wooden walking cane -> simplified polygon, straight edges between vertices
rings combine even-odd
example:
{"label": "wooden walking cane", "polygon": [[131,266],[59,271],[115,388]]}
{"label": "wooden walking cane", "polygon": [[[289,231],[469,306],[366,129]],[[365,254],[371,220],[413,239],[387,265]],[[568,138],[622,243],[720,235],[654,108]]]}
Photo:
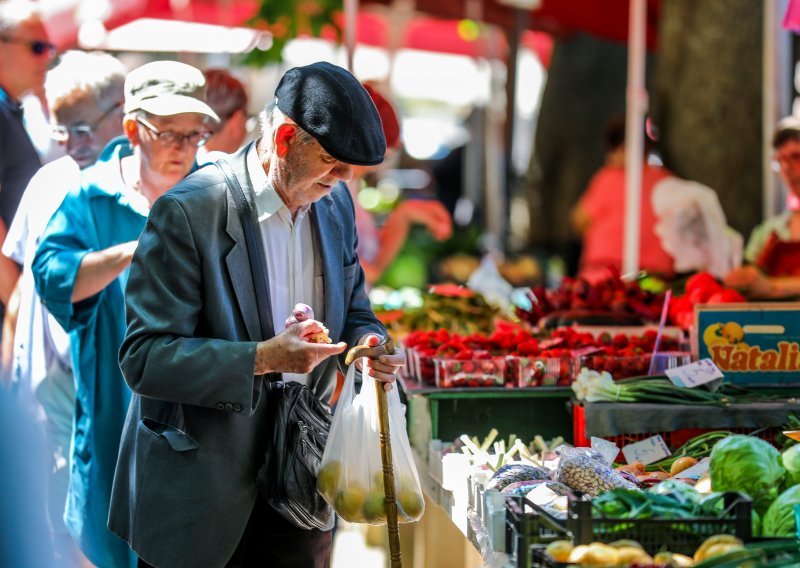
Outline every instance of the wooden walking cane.
{"label": "wooden walking cane", "polygon": [[[402,568],[397,507],[394,479],[390,433],[387,395],[382,383],[375,387],[377,398],[380,436],[381,458],[383,469],[385,504],[391,564],[391,568]],[[388,335],[380,345],[370,347],[363,345],[353,347],[348,353],[344,362],[348,365],[360,357],[377,358],[384,354],[394,354],[393,338]]]}

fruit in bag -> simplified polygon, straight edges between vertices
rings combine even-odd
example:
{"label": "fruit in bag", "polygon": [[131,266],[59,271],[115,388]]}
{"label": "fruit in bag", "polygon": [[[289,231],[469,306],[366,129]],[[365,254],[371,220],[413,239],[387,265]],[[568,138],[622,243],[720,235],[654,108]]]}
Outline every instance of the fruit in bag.
{"label": "fruit in bag", "polygon": [[340,462],[334,460],[324,465],[319,471],[317,479],[317,489],[329,502],[333,500],[337,493],[339,482],[341,466]]}
{"label": "fruit in bag", "polygon": [[354,483],[346,486],[336,495],[334,506],[337,512],[346,520],[350,522],[357,522],[361,520],[361,510],[365,496],[365,492],[358,483]]}
{"label": "fruit in bag", "polygon": [[366,496],[362,510],[366,522],[371,523],[379,523],[386,522],[387,518],[385,504],[385,496],[382,489],[379,491],[372,491]]}
{"label": "fruit in bag", "polygon": [[406,516],[412,519],[416,519],[423,513],[424,507],[424,500],[422,495],[413,488],[403,488],[399,495],[399,504]]}

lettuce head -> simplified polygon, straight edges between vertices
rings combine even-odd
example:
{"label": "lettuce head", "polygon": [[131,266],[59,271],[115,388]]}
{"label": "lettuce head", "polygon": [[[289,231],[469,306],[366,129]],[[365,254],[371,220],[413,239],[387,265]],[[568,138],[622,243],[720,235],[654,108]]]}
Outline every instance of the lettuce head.
{"label": "lettuce head", "polygon": [[795,536],[796,532],[795,514],[794,509],[796,505],[800,505],[800,484],[788,489],[779,495],[776,500],[772,503],[764,516],[762,524],[763,536],[787,537],[791,537]]}
{"label": "lettuce head", "polygon": [[786,473],[781,461],[781,456],[778,450],[765,441],[747,435],[732,435],[718,442],[714,447],[711,454],[710,471],[713,491],[737,491],[749,495],[754,503],[754,508],[760,515],[764,514],[772,502],[777,498],[782,481]]}

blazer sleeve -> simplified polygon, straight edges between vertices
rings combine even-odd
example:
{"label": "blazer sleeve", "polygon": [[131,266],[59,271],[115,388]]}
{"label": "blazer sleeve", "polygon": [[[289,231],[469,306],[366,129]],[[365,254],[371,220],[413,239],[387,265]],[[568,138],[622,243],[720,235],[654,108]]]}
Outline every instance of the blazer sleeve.
{"label": "blazer sleeve", "polygon": [[82,329],[92,321],[104,291],[80,302],[73,303],[71,298],[81,261],[86,254],[98,249],[97,240],[90,205],[83,192],[77,189],[68,194],[49,222],[43,234],[31,266],[37,291],[47,309],[67,332]]}
{"label": "blazer sleeve", "polygon": [[[357,344],[362,337],[368,334],[387,335],[387,330],[374,314],[365,286],[365,275],[357,254],[358,242],[358,236],[355,224],[355,213],[353,201],[348,190],[343,193],[345,203],[343,207],[348,207],[347,215],[353,222],[347,225],[350,234],[344,234],[344,239],[346,251],[344,256],[349,257],[350,264],[354,265],[354,281],[349,301],[342,338],[351,347]],[[343,369],[344,367],[345,353],[339,356]]]}
{"label": "blazer sleeve", "polygon": [[127,332],[120,351],[120,365],[126,381],[133,391],[142,396],[212,408],[218,407],[220,401],[238,402],[252,413],[257,404],[261,381],[253,375],[257,344],[193,336],[203,307],[200,257],[189,220],[180,202],[168,194],[158,200],[152,208],[132,262],[126,293]]}

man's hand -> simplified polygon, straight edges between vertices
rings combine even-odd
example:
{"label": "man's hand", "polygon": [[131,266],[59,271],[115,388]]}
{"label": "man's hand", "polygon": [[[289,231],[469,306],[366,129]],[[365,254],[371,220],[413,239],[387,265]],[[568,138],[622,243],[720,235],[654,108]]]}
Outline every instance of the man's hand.
{"label": "man's hand", "polygon": [[258,344],[255,358],[254,374],[259,375],[272,372],[291,373],[309,373],[320,363],[332,355],[337,355],[343,352],[347,346],[343,341],[336,344],[314,343],[308,342],[307,338],[320,332],[324,329],[320,322],[313,320],[307,320],[287,327],[283,332],[268,340]]}
{"label": "man's hand", "polygon": [[[363,358],[366,362],[366,369],[362,369],[363,373],[379,381],[384,383],[384,390],[388,391],[392,389],[392,383],[397,379],[396,375],[399,369],[405,365],[405,358],[403,353],[399,352],[389,355],[383,355],[376,359]],[[363,338],[360,344],[375,346],[379,344],[382,340],[381,336],[373,335],[368,335]],[[357,368],[360,366],[360,361],[356,361]]]}

